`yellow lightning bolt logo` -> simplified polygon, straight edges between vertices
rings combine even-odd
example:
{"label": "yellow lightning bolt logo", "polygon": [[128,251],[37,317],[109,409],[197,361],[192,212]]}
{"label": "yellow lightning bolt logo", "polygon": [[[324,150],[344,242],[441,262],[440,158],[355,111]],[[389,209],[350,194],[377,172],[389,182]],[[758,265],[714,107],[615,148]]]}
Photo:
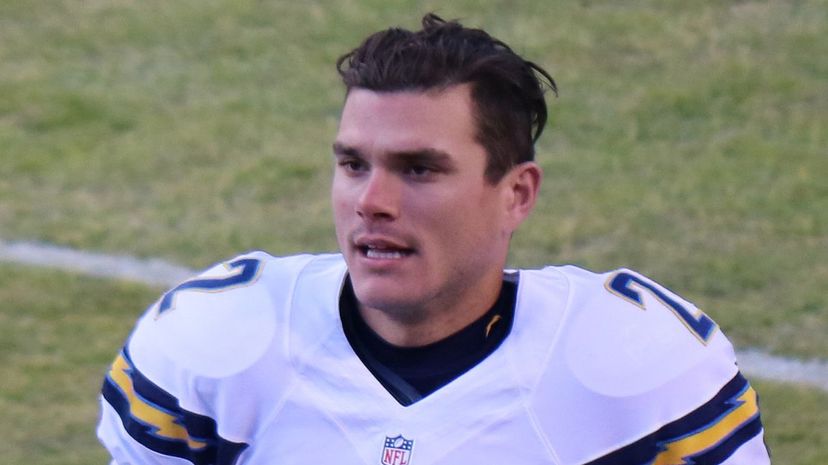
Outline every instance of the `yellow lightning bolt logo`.
{"label": "yellow lightning bolt logo", "polygon": [[731,401],[735,407],[716,422],[689,436],[667,443],[667,448],[659,454],[652,463],[652,465],[686,465],[693,462],[687,459],[714,446],[726,438],[740,427],[754,418],[758,413],[758,405],[756,392],[749,386],[736,400]]}
{"label": "yellow lightning bolt logo", "polygon": [[180,422],[178,417],[170,414],[148,403],[135,393],[132,379],[129,373],[134,369],[121,353],[115,360],[108,375],[124,394],[128,401],[130,416],[153,428],[153,434],[161,438],[170,440],[185,441],[191,450],[197,450],[207,447],[206,443],[192,439],[185,428]]}

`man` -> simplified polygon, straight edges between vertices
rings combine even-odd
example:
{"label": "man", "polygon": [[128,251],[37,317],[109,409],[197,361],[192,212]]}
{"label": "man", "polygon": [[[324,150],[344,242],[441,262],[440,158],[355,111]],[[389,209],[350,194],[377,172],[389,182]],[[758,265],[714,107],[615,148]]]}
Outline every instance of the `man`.
{"label": "man", "polygon": [[471,463],[546,464],[769,464],[755,393],[738,371],[730,344],[706,315],[665,288],[629,270],[597,275],[571,266],[504,272],[510,238],[535,205],[542,174],[533,160],[533,145],[547,120],[543,88],[556,89],[550,75],[486,33],[426,15],[421,32],[392,29],[374,34],[337,63],[348,91],[333,149],[336,165],[331,193],[340,255],[274,257],[258,252],[238,257],[172,289],[146,312],[104,381],[99,436],[118,464],[338,464],[437,465]]}

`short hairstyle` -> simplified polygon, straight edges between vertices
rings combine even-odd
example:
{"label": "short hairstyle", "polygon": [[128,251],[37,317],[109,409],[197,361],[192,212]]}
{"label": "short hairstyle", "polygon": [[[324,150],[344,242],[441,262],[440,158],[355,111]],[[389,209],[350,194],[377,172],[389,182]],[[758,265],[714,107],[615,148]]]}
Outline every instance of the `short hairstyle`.
{"label": "short hairstyle", "polygon": [[442,90],[454,85],[470,83],[477,127],[476,139],[487,152],[486,178],[493,183],[497,182],[514,166],[534,159],[534,144],[541,135],[547,119],[547,109],[544,94],[547,88],[557,95],[557,87],[553,79],[543,68],[517,55],[509,46],[480,29],[466,28],[456,21],[446,21],[430,12],[422,18],[422,30],[412,31],[399,28],[392,28],[372,34],[358,47],[342,56],[336,62],[337,69],[347,89],[358,88],[381,92],[413,90],[417,91]]}

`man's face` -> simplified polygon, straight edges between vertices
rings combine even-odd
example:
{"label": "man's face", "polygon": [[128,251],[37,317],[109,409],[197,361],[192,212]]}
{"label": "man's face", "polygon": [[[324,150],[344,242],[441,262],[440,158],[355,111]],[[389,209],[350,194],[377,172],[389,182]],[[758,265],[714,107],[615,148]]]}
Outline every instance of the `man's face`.
{"label": "man's face", "polygon": [[356,88],[351,90],[345,103],[334,147],[336,165],[332,189],[332,197],[338,243],[347,263],[356,295],[362,305],[409,319],[427,318],[428,313],[474,303],[474,296],[491,293],[482,289],[499,288],[512,228],[507,218],[509,188],[504,181],[493,185],[485,179],[486,151],[476,140],[470,88],[466,85],[456,85],[442,91],[424,92],[415,91],[377,92]]}

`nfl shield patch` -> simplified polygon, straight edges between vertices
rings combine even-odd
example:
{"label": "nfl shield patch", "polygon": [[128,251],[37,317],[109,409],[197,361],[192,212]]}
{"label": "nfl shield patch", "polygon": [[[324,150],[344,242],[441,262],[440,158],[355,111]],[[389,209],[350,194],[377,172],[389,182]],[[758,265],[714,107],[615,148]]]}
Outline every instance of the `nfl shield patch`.
{"label": "nfl shield patch", "polygon": [[386,435],[385,444],[382,453],[382,458],[381,463],[384,465],[406,465],[410,464],[414,440],[405,439],[401,434],[395,437],[387,437]]}

